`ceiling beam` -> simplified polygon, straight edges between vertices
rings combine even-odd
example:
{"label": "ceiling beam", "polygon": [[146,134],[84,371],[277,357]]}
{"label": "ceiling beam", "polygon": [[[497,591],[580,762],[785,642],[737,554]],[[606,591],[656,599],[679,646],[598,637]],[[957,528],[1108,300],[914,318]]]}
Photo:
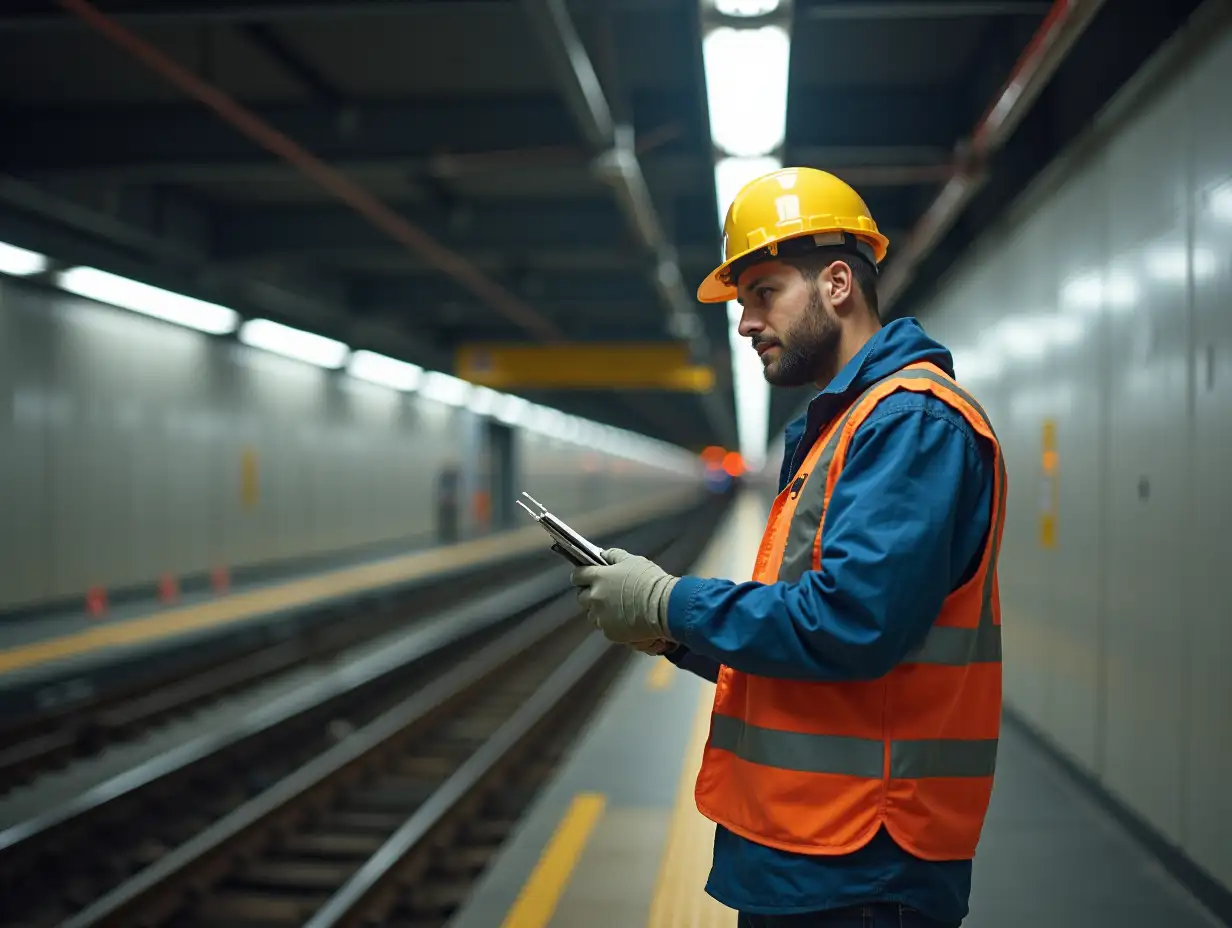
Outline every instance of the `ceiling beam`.
{"label": "ceiling beam", "polygon": [[[318,156],[333,161],[358,158],[425,157],[447,153],[481,153],[554,146],[575,147],[577,135],[568,113],[558,99],[487,98],[482,101],[441,99],[431,101],[367,103],[341,107],[318,103],[248,107],[258,119],[278,128]],[[10,169],[50,169],[94,166],[223,163],[249,163],[263,150],[201,106],[107,106],[38,108],[12,107],[4,109],[5,144],[0,150],[1,162]]]}
{"label": "ceiling beam", "polygon": [[[387,21],[398,18],[429,17],[442,10],[453,11],[466,4],[478,9],[494,6],[494,0],[248,0],[242,3],[231,0],[110,0],[106,11],[119,22],[135,26],[169,24],[182,25],[267,23],[364,19],[369,18]],[[4,11],[0,16],[0,31],[40,31],[80,29],[82,24],[49,9],[46,0],[5,0]],[[611,0],[615,10],[645,13],[676,13],[680,3],[664,4],[663,0]]]}
{"label": "ceiling beam", "polygon": [[0,176],[0,238],[44,253],[61,266],[78,264],[92,266],[168,289],[230,305],[241,312],[261,315],[345,340],[358,347],[381,347],[415,363],[431,364],[441,349],[426,332],[408,332],[404,327],[383,325],[348,314],[347,307],[325,298],[321,292],[307,293],[301,280],[291,285],[256,268],[221,267],[204,251],[177,240],[165,230],[148,229],[67,200],[16,179]]}
{"label": "ceiling beam", "polygon": [[[454,7],[468,2],[478,8],[491,0],[299,0],[292,2],[264,0],[236,3],[219,0],[181,0],[150,5],[149,0],[116,0],[108,5],[108,12],[118,21],[131,25],[232,23],[236,24],[372,17],[389,18],[414,15],[431,15],[435,8]],[[1048,9],[1048,3],[1034,0],[812,0],[796,0],[799,16],[816,19],[875,19],[1037,16]],[[9,0],[0,21],[0,30],[38,31],[80,28],[80,23],[48,9],[45,0]],[[617,6],[620,10],[658,12],[663,10],[661,0],[619,0]]]}
{"label": "ceiling beam", "polygon": [[222,92],[131,31],[112,21],[87,0],[56,0],[60,4],[133,59],[145,65],[177,89],[196,100],[242,136],[286,161],[327,195],[335,198],[408,250],[436,263],[440,269],[503,315],[542,338],[555,339],[560,333],[528,304],[509,294],[474,268],[460,255],[449,251],[346,176]]}
{"label": "ceiling beam", "polygon": [[845,21],[1001,17],[1041,17],[1047,13],[1051,4],[1034,0],[810,0],[797,0],[797,16],[810,20]]}
{"label": "ceiling beam", "polygon": [[[440,8],[470,3],[475,6],[490,5],[491,0],[386,0],[296,0],[289,2],[274,0],[252,0],[238,3],[224,0],[165,0],[155,3],[145,0],[115,0],[107,5],[107,14],[120,23],[134,26],[168,24],[237,24],[343,18],[349,20],[366,16],[386,18],[414,14],[431,15],[434,6]],[[49,9],[46,0],[6,0],[5,11],[0,17],[0,30],[44,31],[82,28],[82,24],[71,17]]]}
{"label": "ceiling beam", "polygon": [[[470,173],[492,166],[585,166],[590,153],[578,151],[577,127],[561,100],[551,97],[434,98],[427,100],[369,102],[338,106],[321,103],[249,106],[249,110],[331,164],[421,158],[421,164]],[[0,166],[15,173],[143,166],[251,165],[265,156],[258,147],[203,108],[186,106],[9,107],[2,110],[5,139],[0,149]],[[857,154],[884,149],[894,162],[915,160],[919,149],[949,151],[959,130],[951,91],[902,88],[833,88],[794,86],[788,100],[788,148],[849,149]],[[643,139],[676,122],[682,123],[682,135],[655,148],[655,157],[698,156],[702,129],[694,124],[697,108],[688,90],[634,96],[634,139]],[[650,152],[637,155],[648,176],[654,166]]]}
{"label": "ceiling beam", "polygon": [[[621,227],[621,216],[612,202],[597,198],[570,202],[536,201],[492,201],[471,203],[448,212],[434,209],[416,210],[415,220],[428,234],[463,250],[503,250],[511,259],[545,248],[605,248],[629,254],[629,245]],[[249,206],[214,212],[212,254],[222,260],[369,247],[387,249],[393,246],[380,232],[344,207],[328,204],[278,207]],[[675,219],[682,247],[704,246],[709,240],[714,216],[700,211],[704,203],[699,197],[678,200]]]}
{"label": "ceiling beam", "polygon": [[709,356],[695,308],[695,301],[685,292],[675,254],[645,180],[638,154],[633,146],[633,127],[617,125],[585,46],[577,32],[564,0],[521,0],[524,8],[548,57],[577,126],[596,156],[595,168],[611,185],[626,223],[653,263],[658,287],[667,310],[667,330],[676,336],[694,342],[697,355]]}
{"label": "ceiling beam", "polygon": [[[631,252],[604,247],[588,247],[570,242],[550,247],[514,252],[509,245],[480,247],[467,245],[467,256],[475,266],[488,273],[501,274],[514,265],[531,274],[586,275],[609,273],[619,274],[622,288],[628,286],[631,276],[641,274],[643,263],[639,256]],[[362,245],[333,243],[318,250],[306,251],[300,256],[309,262],[319,256],[343,271],[376,276],[414,276],[436,273],[429,263],[410,258],[396,248],[374,248]],[[677,251],[685,278],[694,273],[700,280],[714,262],[712,247],[691,243]],[[216,258],[215,262],[239,267],[246,259],[236,258],[223,262]]]}
{"label": "ceiling beam", "polygon": [[267,23],[249,23],[242,26],[243,33],[253,45],[259,49],[302,87],[320,100],[336,103],[341,102],[341,94],[324,77],[319,70],[308,63],[283,37],[279,32]]}
{"label": "ceiling beam", "polygon": [[954,105],[954,91],[948,88],[860,87],[839,88],[810,85],[793,85],[789,94],[786,121],[786,144],[788,148],[854,148],[952,149],[954,139],[966,128]]}

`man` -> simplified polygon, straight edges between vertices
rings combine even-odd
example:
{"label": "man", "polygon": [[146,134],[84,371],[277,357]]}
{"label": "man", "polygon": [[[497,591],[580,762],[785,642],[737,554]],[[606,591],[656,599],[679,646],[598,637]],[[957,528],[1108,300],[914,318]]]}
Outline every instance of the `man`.
{"label": "man", "polygon": [[788,431],[779,487],[750,582],[670,576],[645,558],[609,550],[612,566],[574,570],[579,599],[606,637],[667,658],[717,684],[712,725],[696,787],[697,808],[717,824],[708,893],[739,912],[742,926],[957,926],[967,914],[971,867],[991,789],[1001,708],[1000,619],[995,565],[1004,521],[1005,477],[998,441],[976,401],[953,381],[951,354],[908,318],[881,326],[874,284],[887,244],[860,197],[836,177],[813,169],[783,169],[749,183],[733,200],[725,221],[725,261],[698,289],[702,302],[741,301],[740,332],[761,356],[767,381],[778,386],[816,385],[821,391]]}

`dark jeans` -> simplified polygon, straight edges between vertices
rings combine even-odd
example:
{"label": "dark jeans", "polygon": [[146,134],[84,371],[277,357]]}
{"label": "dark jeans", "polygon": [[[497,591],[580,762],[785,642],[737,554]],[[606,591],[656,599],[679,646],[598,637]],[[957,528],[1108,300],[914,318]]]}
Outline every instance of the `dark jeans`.
{"label": "dark jeans", "polygon": [[737,928],[959,928],[952,925],[926,918],[914,909],[895,903],[877,903],[815,913],[788,915],[760,915],[740,914]]}

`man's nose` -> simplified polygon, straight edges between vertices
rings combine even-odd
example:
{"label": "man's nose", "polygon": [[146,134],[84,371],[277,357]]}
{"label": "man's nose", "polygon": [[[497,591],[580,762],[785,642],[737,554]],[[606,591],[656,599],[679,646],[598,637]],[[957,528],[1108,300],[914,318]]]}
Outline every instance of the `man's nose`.
{"label": "man's nose", "polygon": [[738,327],[738,333],[743,337],[748,338],[763,331],[765,327],[764,321],[759,318],[747,309],[745,309],[742,314]]}

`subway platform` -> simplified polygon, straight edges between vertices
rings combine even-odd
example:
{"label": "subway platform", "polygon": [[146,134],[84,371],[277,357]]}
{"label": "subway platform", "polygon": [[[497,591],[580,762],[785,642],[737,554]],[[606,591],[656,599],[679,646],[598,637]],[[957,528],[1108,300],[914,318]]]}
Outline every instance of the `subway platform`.
{"label": "subway platform", "polygon": [[[705,928],[735,925],[737,915],[704,894],[714,828],[693,806],[693,784],[707,732],[712,686],[662,660],[650,657],[633,661],[580,742],[448,928]],[[1222,924],[1199,901],[1024,729],[1011,722],[1003,726],[995,791],[975,865],[971,911],[964,928],[1092,928],[1211,928]],[[698,574],[747,580],[766,514],[765,501],[747,494],[734,505],[697,566]]]}
{"label": "subway platform", "polygon": [[[548,539],[539,527],[529,524],[517,529],[451,545],[340,566],[330,570],[234,590],[230,594],[167,608],[121,610],[99,621],[81,615],[60,617],[31,626],[0,626],[0,719],[19,729],[26,714],[56,709],[56,700],[89,705],[91,697],[121,683],[140,690],[144,676],[155,679],[196,658],[241,659],[247,647],[287,639],[323,610],[344,609],[348,603],[415,590],[422,583],[463,581],[475,571],[500,570],[536,557],[554,566],[561,584],[567,584],[565,568],[547,551]],[[455,614],[446,610],[431,620],[414,619],[354,643],[336,655],[306,660],[254,681],[253,685],[152,725],[95,753],[73,758],[0,794],[0,847],[31,822],[53,818],[72,806],[99,801],[138,782],[146,768],[205,751],[234,737],[234,732],[262,719],[270,707],[302,698],[348,662],[361,663],[446,628]],[[579,530],[598,540],[611,538],[694,501],[664,494],[634,505],[624,504],[590,512],[574,520]],[[6,750],[21,750],[19,743],[0,745],[0,769],[7,761]]]}

